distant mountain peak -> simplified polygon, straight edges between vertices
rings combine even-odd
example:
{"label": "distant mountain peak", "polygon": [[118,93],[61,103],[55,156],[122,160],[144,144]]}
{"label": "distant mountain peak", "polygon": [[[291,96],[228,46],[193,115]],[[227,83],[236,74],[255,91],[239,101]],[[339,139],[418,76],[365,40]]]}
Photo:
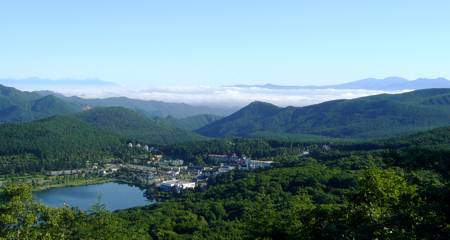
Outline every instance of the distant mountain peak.
{"label": "distant mountain peak", "polygon": [[450,88],[450,82],[448,79],[440,77],[441,78],[419,78],[415,80],[408,80],[408,79],[396,76],[391,76],[384,78],[380,79],[376,78],[367,78],[341,84],[320,86],[291,86],[277,85],[269,83],[262,85],[233,85],[230,87],[251,88],[261,88],[275,90],[304,89],[363,89],[368,90],[391,91],[414,90],[434,88]]}
{"label": "distant mountain peak", "polygon": [[255,100],[256,101],[253,101],[247,105],[247,107],[254,106],[272,106],[276,107],[275,105],[267,102]]}
{"label": "distant mountain peak", "polygon": [[252,102],[240,110],[241,111],[257,110],[258,111],[270,111],[277,110],[279,107],[273,104],[267,102],[259,101],[254,101]]}

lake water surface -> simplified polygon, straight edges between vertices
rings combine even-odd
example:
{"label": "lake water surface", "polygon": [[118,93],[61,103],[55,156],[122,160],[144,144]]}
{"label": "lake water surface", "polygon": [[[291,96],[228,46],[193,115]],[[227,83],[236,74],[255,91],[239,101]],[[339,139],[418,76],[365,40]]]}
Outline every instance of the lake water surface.
{"label": "lake water surface", "polygon": [[37,192],[34,195],[35,200],[51,207],[61,207],[65,204],[73,207],[77,207],[83,210],[89,210],[94,204],[99,202],[105,205],[106,209],[111,211],[130,208],[139,206],[143,206],[152,203],[144,195],[144,191],[143,191],[137,187],[115,182],[109,182],[107,183],[70,187],[54,188]]}

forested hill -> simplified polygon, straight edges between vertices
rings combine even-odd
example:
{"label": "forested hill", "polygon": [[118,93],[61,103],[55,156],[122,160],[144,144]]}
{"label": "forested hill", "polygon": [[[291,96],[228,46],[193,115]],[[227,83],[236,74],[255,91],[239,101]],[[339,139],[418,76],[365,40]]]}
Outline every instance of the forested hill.
{"label": "forested hill", "polygon": [[73,103],[66,102],[54,96],[42,96],[36,93],[17,90],[17,89],[0,85],[0,122],[22,122],[35,120],[45,118],[50,116],[74,113],[82,110],[81,105]]}
{"label": "forested hill", "polygon": [[34,172],[43,169],[63,169],[80,167],[84,165],[86,161],[99,161],[112,156],[112,153],[117,149],[126,144],[117,135],[100,130],[73,117],[65,117],[59,116],[28,123],[14,124],[6,124],[0,125],[0,170],[2,174],[14,172]]}
{"label": "forested hill", "polygon": [[202,114],[200,115],[196,115],[184,118],[177,118],[170,116],[169,116],[165,118],[154,118],[157,120],[174,127],[178,128],[192,131],[193,130],[198,129],[209,124],[222,118],[221,116],[208,114]]}
{"label": "forested hill", "polygon": [[445,146],[450,149],[450,127],[440,127],[442,128],[437,128],[408,135],[392,138],[385,140],[380,141],[386,145],[391,147],[414,146],[421,146],[434,147]]}
{"label": "forested hill", "polygon": [[50,95],[55,96],[67,102],[83,105],[87,105],[95,107],[122,107],[135,110],[141,112],[150,117],[163,117],[172,116],[176,118],[184,118],[197,115],[208,114],[223,116],[229,115],[238,109],[234,107],[219,107],[197,106],[181,103],[161,102],[163,101],[147,100],[133,99],[126,97],[97,98],[91,99],[82,98],[74,96],[72,97],[66,97],[60,94],[48,91],[40,91],[39,93],[44,96]]}
{"label": "forested hill", "polygon": [[[316,145],[311,147],[309,156],[299,156],[295,148],[303,146],[287,142],[241,139],[229,140],[217,139],[201,145],[195,144],[178,150],[199,156],[217,149],[263,151],[266,158],[277,162],[272,168],[249,171],[237,170],[208,177],[207,188],[199,188],[166,195],[168,199],[149,206],[111,212],[100,209],[88,214],[70,208],[50,209],[32,203],[30,187],[19,185],[5,185],[0,193],[3,200],[4,215],[16,221],[7,228],[0,228],[0,236],[13,236],[9,239],[41,238],[60,239],[62,235],[67,239],[97,239],[100,235],[104,239],[449,239],[450,233],[449,225],[450,219],[449,150],[417,151],[423,154],[416,158],[414,149],[390,149],[370,151],[343,150],[334,145],[327,149]],[[418,143],[424,141],[429,146],[449,138],[447,129],[438,129],[403,138]],[[151,197],[162,193],[153,188],[147,188]],[[394,144],[402,143],[401,138],[389,140]],[[21,219],[26,215],[30,220],[28,225]]]}
{"label": "forested hill", "polygon": [[65,97],[64,95],[49,91],[41,91],[31,92],[23,91],[10,87],[4,86],[0,84],[0,123],[17,122],[25,122],[37,120],[53,116],[71,114],[79,112],[90,107],[122,107],[134,110],[142,113],[147,117],[158,117],[165,118],[169,116],[182,120],[175,123],[182,125],[176,126],[188,129],[197,128],[219,118],[215,116],[225,116],[237,110],[236,108],[230,107],[218,107],[196,106],[180,103],[172,103],[148,100],[140,100],[123,97],[119,97],[99,99],[87,99],[76,97]]}
{"label": "forested hill", "polygon": [[109,108],[98,108],[67,116],[57,116],[26,123],[9,123],[0,125],[0,174],[39,172],[43,169],[71,169],[85,166],[86,161],[95,162],[109,161],[122,153],[128,141],[160,145],[193,141],[205,138],[191,132],[168,126],[163,123],[145,117],[138,113],[131,110],[119,107],[111,107]]}
{"label": "forested hill", "polygon": [[148,118],[135,111],[120,107],[99,107],[77,114],[76,117],[86,123],[96,127],[119,135],[126,139],[143,142],[149,144],[169,144],[204,139],[204,137],[189,131],[170,126],[163,122]]}
{"label": "forested hill", "polygon": [[387,137],[450,125],[450,89],[426,89],[400,94],[384,94],[348,100],[337,100],[304,107],[291,107],[281,108],[268,103],[258,102],[253,102],[236,113],[212,123],[196,131],[203,135],[213,137],[227,137],[236,136],[241,137],[274,134],[307,134],[343,138],[370,138]]}

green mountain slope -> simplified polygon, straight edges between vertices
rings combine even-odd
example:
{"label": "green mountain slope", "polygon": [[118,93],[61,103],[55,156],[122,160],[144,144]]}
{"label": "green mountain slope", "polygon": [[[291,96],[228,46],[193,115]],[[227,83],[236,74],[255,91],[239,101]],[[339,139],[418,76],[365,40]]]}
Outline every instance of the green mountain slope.
{"label": "green mountain slope", "polygon": [[84,122],[103,130],[115,133],[125,138],[150,144],[168,144],[202,139],[202,137],[194,133],[167,125],[165,123],[148,118],[135,111],[120,107],[100,107],[78,114],[77,113],[77,118]]}
{"label": "green mountain slope", "polygon": [[[57,116],[26,123],[8,123],[0,125],[0,174],[31,172],[38,172],[42,170],[79,168],[85,166],[86,161],[95,162],[109,161],[127,150],[126,141],[136,141],[149,144],[170,144],[196,140],[205,138],[194,133],[169,126],[144,116],[134,111],[118,107],[109,108],[95,108],[88,111],[67,116]],[[43,101],[51,101],[52,97]]]}
{"label": "green mountain slope", "polygon": [[119,136],[100,130],[73,117],[59,116],[45,119],[33,122],[25,123],[6,124],[0,125],[0,167],[0,171],[16,169],[14,171],[27,171],[31,172],[43,169],[55,169],[74,168],[83,166],[86,161],[97,161],[111,157],[115,149],[125,145],[125,142],[121,142]]}
{"label": "green mountain slope", "polygon": [[[36,120],[52,116],[70,114],[80,112],[88,106],[93,107],[122,107],[132,109],[142,113],[149,117],[162,117],[173,116],[177,118],[187,118],[179,122],[178,126],[186,129],[197,128],[210,122],[206,121],[207,117],[203,120],[198,119],[197,115],[218,115],[222,116],[227,115],[235,111],[235,108],[215,108],[203,106],[196,106],[180,103],[168,103],[159,101],[143,100],[139,100],[122,97],[99,99],[85,99],[77,97],[66,97],[60,94],[49,91],[41,91],[33,92],[21,91],[17,89],[0,85],[0,123],[17,122],[24,122]],[[189,119],[192,115],[193,119]]]}
{"label": "green mountain slope", "polygon": [[35,120],[57,115],[69,114],[81,111],[82,107],[78,104],[66,102],[54,96],[45,96],[43,97],[37,93],[21,91],[14,88],[7,87],[0,85],[0,122],[22,122]]}
{"label": "green mountain slope", "polygon": [[157,120],[174,127],[178,128],[192,131],[193,130],[198,129],[209,124],[222,118],[221,116],[207,114],[203,114],[201,115],[197,115],[179,119],[171,116],[169,116],[165,118],[154,118]]}
{"label": "green mountain slope", "polygon": [[145,100],[133,99],[125,97],[115,97],[100,99],[88,99],[77,97],[66,97],[60,94],[48,91],[37,92],[43,96],[50,95],[55,96],[65,101],[82,105],[87,105],[95,107],[122,107],[132,109],[142,113],[150,117],[163,117],[172,116],[176,118],[186,118],[191,116],[207,114],[225,116],[231,114],[238,109],[231,107],[228,108],[222,107],[195,106],[182,103],[174,103],[151,100]]}
{"label": "green mountain slope", "polygon": [[422,131],[417,133],[400,136],[387,139],[383,139],[376,142],[378,144],[384,147],[396,148],[409,147],[414,147],[439,148],[447,148],[450,152],[450,127],[442,127],[436,128],[430,130]]}
{"label": "green mountain slope", "polygon": [[371,138],[384,137],[424,130],[437,127],[450,125],[450,89],[428,89],[399,94],[384,94],[349,100],[338,100],[305,107],[292,107],[280,108],[267,103],[257,102],[252,103],[234,114],[212,123],[196,131],[205,136],[217,137],[267,135],[272,133],[307,134],[341,138]]}

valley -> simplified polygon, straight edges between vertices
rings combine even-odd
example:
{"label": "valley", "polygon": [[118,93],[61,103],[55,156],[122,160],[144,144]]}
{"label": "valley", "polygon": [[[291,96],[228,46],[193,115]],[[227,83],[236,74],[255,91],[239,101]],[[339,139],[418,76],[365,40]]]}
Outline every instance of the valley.
{"label": "valley", "polygon": [[391,95],[385,94],[349,100],[338,100],[305,107],[279,107],[265,102],[255,102],[228,116],[198,115],[185,118],[149,116],[141,112],[119,106],[95,107],[69,113],[49,110],[50,116],[37,119],[19,119],[0,125],[0,169],[3,201],[0,205],[0,212],[20,218],[22,212],[14,212],[11,204],[20,204],[39,224],[24,227],[39,234],[52,234],[56,236],[62,231],[72,238],[97,239],[98,233],[108,229],[105,239],[189,239],[201,235],[201,239],[219,239],[223,236],[235,239],[271,239],[326,238],[339,235],[346,238],[369,239],[373,237],[387,238],[393,234],[401,239],[411,237],[439,239],[448,235],[448,214],[441,214],[448,211],[450,139],[448,89],[431,89]]}
{"label": "valley", "polygon": [[0,240],[450,240],[450,1],[204,1],[88,1],[23,0],[0,2]]}

